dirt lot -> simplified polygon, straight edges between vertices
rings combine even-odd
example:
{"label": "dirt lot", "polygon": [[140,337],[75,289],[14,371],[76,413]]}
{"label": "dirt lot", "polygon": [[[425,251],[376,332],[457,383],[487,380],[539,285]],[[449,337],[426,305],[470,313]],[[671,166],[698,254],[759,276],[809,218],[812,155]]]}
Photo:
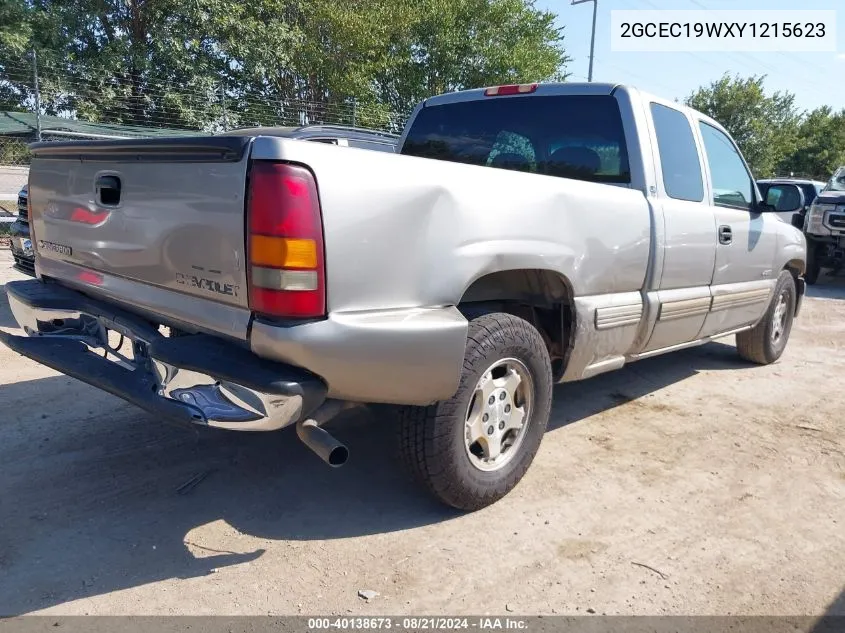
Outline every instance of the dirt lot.
{"label": "dirt lot", "polygon": [[[332,471],[304,448],[291,430],[260,436],[170,428],[125,403],[0,348],[0,613],[123,614],[321,614],[488,613],[727,614],[845,614],[845,390],[845,278],[812,288],[783,360],[771,367],[751,367],[737,359],[731,340],[646,361],[583,383],[558,387],[550,430],[525,481],[504,501],[471,516],[449,512],[419,493],[392,461],[389,421],[354,412],[332,425],[353,452],[348,466]],[[10,331],[16,325],[0,292],[0,327]],[[0,281],[18,277],[8,269],[8,252],[0,252]],[[184,495],[176,490],[199,472],[208,476]],[[362,588],[380,593],[368,603],[357,596]]]}

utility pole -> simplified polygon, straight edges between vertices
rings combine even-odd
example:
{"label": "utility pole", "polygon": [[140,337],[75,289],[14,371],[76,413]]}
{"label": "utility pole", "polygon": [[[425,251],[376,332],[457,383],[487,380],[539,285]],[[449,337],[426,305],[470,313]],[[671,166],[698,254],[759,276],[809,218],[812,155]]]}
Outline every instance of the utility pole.
{"label": "utility pole", "polygon": [[37,66],[37,54],[34,48],[32,51],[34,86],[34,101],[36,125],[36,140],[40,142],[42,140],[41,133],[40,104],[40,96]]}
{"label": "utility pole", "polygon": [[598,0],[572,0],[571,4],[574,5],[581,4],[585,2],[593,2],[592,30],[591,35],[590,53],[589,60],[588,82],[592,82],[594,59],[594,50],[596,29],[597,13],[597,8]]}

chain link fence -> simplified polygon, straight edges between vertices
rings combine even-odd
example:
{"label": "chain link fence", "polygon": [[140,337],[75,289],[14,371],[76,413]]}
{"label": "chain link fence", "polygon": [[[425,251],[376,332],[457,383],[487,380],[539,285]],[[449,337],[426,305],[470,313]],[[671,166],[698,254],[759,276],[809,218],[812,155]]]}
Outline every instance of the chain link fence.
{"label": "chain link fence", "polygon": [[403,128],[408,113],[398,113],[376,104],[360,104],[353,100],[338,102],[318,102],[295,99],[262,98],[247,86],[210,85],[201,88],[157,84],[146,79],[140,91],[138,78],[127,75],[120,77],[102,77],[76,69],[73,77],[48,69],[40,68],[33,57],[28,60],[0,59],[0,208],[7,208],[27,181],[30,156],[27,146],[36,141],[116,139],[182,135],[213,134],[238,128],[266,126],[296,127],[315,124],[344,125],[397,133]]}
{"label": "chain link fence", "polygon": [[18,192],[22,186],[26,183],[28,176],[29,153],[27,149],[27,137],[8,136],[2,135],[0,139],[0,205],[4,208],[11,206],[1,202],[16,200]]}

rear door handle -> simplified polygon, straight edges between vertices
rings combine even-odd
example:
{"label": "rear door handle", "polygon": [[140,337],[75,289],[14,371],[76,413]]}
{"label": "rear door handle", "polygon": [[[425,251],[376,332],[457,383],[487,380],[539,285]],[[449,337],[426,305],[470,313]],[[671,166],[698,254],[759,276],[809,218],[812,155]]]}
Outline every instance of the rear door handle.
{"label": "rear door handle", "polygon": [[724,245],[732,243],[732,231],[731,226],[723,225],[718,228],[719,243]]}

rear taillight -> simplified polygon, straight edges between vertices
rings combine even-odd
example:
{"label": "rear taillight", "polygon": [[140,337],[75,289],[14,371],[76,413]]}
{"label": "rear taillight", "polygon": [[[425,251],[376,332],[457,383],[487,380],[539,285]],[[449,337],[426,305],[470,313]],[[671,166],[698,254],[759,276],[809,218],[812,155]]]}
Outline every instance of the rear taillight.
{"label": "rear taillight", "polygon": [[486,96],[504,96],[511,95],[532,93],[536,91],[538,87],[538,83],[533,83],[531,84],[525,84],[507,85],[491,87],[485,89],[484,94]]}
{"label": "rear taillight", "polygon": [[110,211],[97,211],[93,212],[88,209],[81,207],[77,207],[72,212],[70,218],[71,222],[93,225],[101,224],[109,215]]}
{"label": "rear taillight", "polygon": [[286,318],[315,318],[326,314],[325,271],[322,222],[316,182],[311,172],[304,167],[283,163],[256,161],[251,168],[248,213],[249,299],[251,310],[262,315]]}
{"label": "rear taillight", "polygon": [[77,275],[77,279],[82,282],[89,284],[98,286],[103,284],[104,279],[103,275],[92,271],[86,270],[81,270]]}

